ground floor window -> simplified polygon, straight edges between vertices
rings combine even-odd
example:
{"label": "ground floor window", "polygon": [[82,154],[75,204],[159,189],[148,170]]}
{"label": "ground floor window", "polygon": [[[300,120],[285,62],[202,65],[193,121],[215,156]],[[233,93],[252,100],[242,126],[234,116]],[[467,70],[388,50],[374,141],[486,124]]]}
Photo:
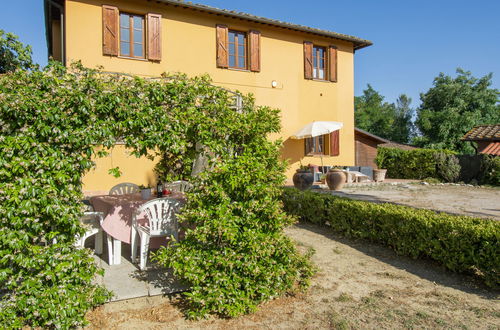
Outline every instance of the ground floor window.
{"label": "ground floor window", "polygon": [[305,154],[308,155],[324,155],[325,153],[325,135],[314,137],[305,139]]}

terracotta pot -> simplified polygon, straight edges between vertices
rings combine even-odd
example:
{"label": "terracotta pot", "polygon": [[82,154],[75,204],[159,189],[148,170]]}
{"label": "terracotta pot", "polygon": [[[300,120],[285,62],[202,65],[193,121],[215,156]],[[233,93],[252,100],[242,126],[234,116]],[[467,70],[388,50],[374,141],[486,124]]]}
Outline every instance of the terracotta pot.
{"label": "terracotta pot", "polygon": [[385,180],[385,176],[387,171],[387,169],[374,169],[373,172],[373,178],[375,182],[382,182]]}
{"label": "terracotta pot", "polygon": [[343,187],[346,181],[346,177],[345,173],[341,170],[337,169],[331,169],[327,174],[326,181],[330,190],[341,190]]}
{"label": "terracotta pot", "polygon": [[300,169],[294,174],[293,179],[294,187],[298,189],[303,190],[309,189],[312,185],[314,181],[314,176],[312,172],[308,170],[300,170]]}

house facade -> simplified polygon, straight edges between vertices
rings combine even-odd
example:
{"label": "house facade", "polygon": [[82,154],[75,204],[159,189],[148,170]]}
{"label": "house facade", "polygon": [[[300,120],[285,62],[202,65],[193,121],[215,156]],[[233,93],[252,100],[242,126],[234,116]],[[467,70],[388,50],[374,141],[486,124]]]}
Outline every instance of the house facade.
{"label": "house facade", "polygon": [[[281,138],[284,142],[282,157],[289,160],[291,166],[287,172],[289,179],[300,164],[318,163],[320,155],[325,165],[355,165],[354,113],[354,52],[372,44],[369,40],[226,10],[174,0],[45,0],[47,35],[49,56],[66,64],[80,60],[86,67],[101,67],[107,72],[131,74],[147,77],[157,77],[166,72],[181,72],[191,76],[210,74],[214,85],[243,93],[253,93],[258,104],[281,109],[282,131],[272,139]],[[153,162],[128,155],[121,145],[117,145],[109,157],[97,160],[97,168],[85,177],[84,186],[85,191],[106,191],[117,182],[154,183]],[[342,123],[342,128],[333,134],[310,139],[296,140],[289,138],[298,130],[313,121],[334,121]],[[123,175],[118,180],[108,175],[107,169],[120,166]]]}

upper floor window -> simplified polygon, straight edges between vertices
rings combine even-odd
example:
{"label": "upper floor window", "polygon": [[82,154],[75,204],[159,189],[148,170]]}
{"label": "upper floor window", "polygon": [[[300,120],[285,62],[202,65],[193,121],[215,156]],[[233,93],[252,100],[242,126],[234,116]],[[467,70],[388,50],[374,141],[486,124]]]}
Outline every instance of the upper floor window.
{"label": "upper floor window", "polygon": [[324,47],[314,46],[313,49],[313,77],[314,79],[318,79],[325,80],[326,78],[326,50]]}
{"label": "upper floor window", "polygon": [[228,33],[228,43],[229,49],[228,48],[229,61],[229,67],[239,69],[247,69],[247,38],[246,33],[237,31],[233,31],[229,30]]}
{"label": "upper floor window", "polygon": [[308,79],[327,80],[333,82],[337,82],[337,47],[333,46],[326,47],[315,45],[311,42],[306,41],[304,44],[304,77]]}
{"label": "upper floor window", "polygon": [[123,56],[137,58],[145,58],[144,36],[145,32],[144,23],[144,16],[128,14],[126,13],[120,13],[120,55]]}
{"label": "upper floor window", "polygon": [[112,56],[121,56],[129,58],[142,59],[147,59],[153,61],[160,61],[162,45],[161,40],[161,24],[162,16],[159,14],[150,13],[143,15],[139,15],[122,12],[115,6],[102,5],[102,19],[103,55]]}
{"label": "upper floor window", "polygon": [[260,32],[253,30],[246,32],[233,30],[229,30],[227,26],[223,25],[216,25],[217,51],[216,63],[218,68],[228,68],[253,71],[254,72],[260,72]]}

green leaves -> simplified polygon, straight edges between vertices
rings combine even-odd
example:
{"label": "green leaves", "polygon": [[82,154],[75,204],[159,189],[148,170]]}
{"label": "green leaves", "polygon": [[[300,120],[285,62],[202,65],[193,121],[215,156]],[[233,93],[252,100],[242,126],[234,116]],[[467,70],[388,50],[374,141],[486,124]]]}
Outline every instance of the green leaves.
{"label": "green leaves", "polygon": [[7,33],[3,30],[0,29],[0,74],[13,71],[17,69],[28,69],[35,68],[31,57],[32,53],[32,50],[30,46],[26,46],[18,40],[17,36],[11,33]]}
{"label": "green leaves", "polygon": [[438,171],[437,160],[437,154],[442,154],[442,157],[450,157],[456,153],[448,150],[422,149],[404,150],[396,148],[392,148],[378,147],[376,161],[378,167],[381,168],[387,169],[387,176],[393,178],[415,179],[438,178],[442,177]]}
{"label": "green leaves", "polygon": [[387,203],[383,204],[351,200],[330,195],[311,192],[304,192],[291,188],[284,188],[282,197],[286,210],[289,214],[297,216],[302,221],[306,221],[323,225],[327,223],[334,231],[342,233],[348,237],[366,239],[388,245],[399,254],[414,257],[426,257],[434,259],[453,271],[470,273],[479,277],[489,286],[496,287],[500,286],[500,222],[494,220],[452,215]]}
{"label": "green leaves", "polygon": [[[156,170],[162,180],[189,179],[195,186],[180,218],[186,227],[186,238],[176,243],[176,248],[160,250],[155,258],[160,264],[173,269],[176,276],[193,288],[186,295],[189,316],[194,317],[216,314],[232,317],[253,311],[259,303],[289,291],[306,287],[313,272],[308,256],[301,256],[281,230],[295,220],[283,212],[279,198],[286,165],[280,158],[280,141],[270,142],[266,136],[280,131],[279,110],[255,106],[252,96],[245,96],[242,111],[234,111],[232,93],[211,85],[208,76],[189,78],[181,74],[155,79],[100,74],[77,63],[68,69],[55,62],[41,71],[16,71],[0,77],[0,257],[0,286],[8,289],[0,300],[0,324],[10,327],[75,327],[84,324],[83,316],[88,309],[104,302],[110,295],[102,288],[91,283],[98,270],[87,253],[72,247],[76,235],[83,232],[78,220],[82,212],[82,177],[94,166],[93,157],[105,156],[117,141],[123,142],[133,155],[159,159]],[[206,170],[195,179],[190,176],[193,162],[201,152],[207,159]],[[111,175],[119,175],[119,168],[109,169]],[[54,237],[59,244],[52,244]]]}
{"label": "green leaves", "polygon": [[416,124],[424,138],[417,139],[419,146],[438,149],[447,149],[470,155],[475,151],[469,144],[460,140],[466,132],[475,126],[483,124],[495,124],[500,122],[500,107],[499,100],[500,92],[496,89],[491,88],[492,74],[479,78],[473,77],[471,73],[458,68],[457,76],[453,78],[442,73],[434,79],[434,86],[421,95],[422,104],[417,110],[417,117]]}

